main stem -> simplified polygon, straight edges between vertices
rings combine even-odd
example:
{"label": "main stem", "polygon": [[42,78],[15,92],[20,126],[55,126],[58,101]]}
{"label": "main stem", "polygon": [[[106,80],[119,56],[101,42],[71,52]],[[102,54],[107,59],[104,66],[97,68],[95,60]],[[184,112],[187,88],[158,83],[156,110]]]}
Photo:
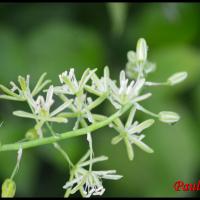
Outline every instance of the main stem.
{"label": "main stem", "polygon": [[85,135],[89,132],[93,133],[92,132],[109,124],[114,120],[119,117],[127,111],[132,105],[133,104],[128,104],[124,106],[119,110],[111,116],[104,120],[100,122],[95,123],[85,128],[77,129],[79,130],[65,132],[60,134],[59,137],[52,136],[44,138],[41,138],[34,140],[31,141],[14,144],[7,144],[0,146],[0,152],[3,151],[15,151],[19,149],[20,147],[23,149],[25,149],[43,145],[54,143],[68,138],[71,138],[83,135]]}

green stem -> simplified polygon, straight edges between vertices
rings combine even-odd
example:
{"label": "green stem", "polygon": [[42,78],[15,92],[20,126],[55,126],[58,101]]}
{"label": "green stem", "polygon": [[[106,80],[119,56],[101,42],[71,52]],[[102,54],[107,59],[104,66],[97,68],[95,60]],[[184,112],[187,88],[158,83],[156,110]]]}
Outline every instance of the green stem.
{"label": "green stem", "polygon": [[18,162],[15,166],[15,167],[10,178],[10,179],[14,179],[15,176],[19,168],[19,164]]}
{"label": "green stem", "polygon": [[74,167],[74,165],[70,159],[68,155],[62,148],[58,143],[54,143],[54,147],[60,152],[67,161],[71,167]]}
{"label": "green stem", "polygon": [[[87,142],[89,142],[90,156],[90,162],[92,159],[93,155],[93,151],[92,138],[90,139],[92,140]],[[88,127],[87,123],[83,118],[81,121],[82,127],[86,127],[84,128]],[[92,163],[91,161],[89,167],[89,171],[92,171]],[[91,136],[90,133],[91,134],[89,131],[88,134],[90,135],[91,138]]]}
{"label": "green stem", "polygon": [[60,137],[51,136],[49,137],[41,138],[34,140],[20,143],[16,144],[7,144],[0,146],[0,151],[12,151],[20,149],[18,148],[20,147],[24,149],[30,148],[43,145],[49,144],[69,138],[77,137],[78,136],[85,135],[89,132],[93,133],[92,132],[109,124],[114,120],[119,117],[129,109],[132,105],[133,104],[127,104],[111,116],[107,118],[107,119],[97,123],[95,123],[85,128],[77,129],[79,130],[65,132],[60,134]]}
{"label": "green stem", "polygon": [[159,117],[158,114],[156,114],[148,110],[140,105],[136,103],[135,102],[136,108],[136,109],[141,111],[147,114],[157,118]]}
{"label": "green stem", "polygon": [[147,82],[146,81],[145,86],[165,86],[169,85],[168,82],[156,82],[158,83],[154,82]]}
{"label": "green stem", "polygon": [[99,97],[89,105],[88,105],[87,109],[90,110],[94,109],[96,107],[102,103],[108,96],[108,93],[107,92],[105,93],[101,96]]}
{"label": "green stem", "polygon": [[[71,167],[75,167],[74,166],[71,160],[68,155],[62,148],[59,144],[55,142],[56,143],[53,143],[54,148],[62,154],[62,155],[67,161]],[[46,124],[49,130],[53,136],[58,137],[52,128],[47,121]]]}
{"label": "green stem", "polygon": [[78,112],[73,113],[69,112],[63,112],[58,115],[59,117],[70,118],[75,118],[80,116],[80,113]]}

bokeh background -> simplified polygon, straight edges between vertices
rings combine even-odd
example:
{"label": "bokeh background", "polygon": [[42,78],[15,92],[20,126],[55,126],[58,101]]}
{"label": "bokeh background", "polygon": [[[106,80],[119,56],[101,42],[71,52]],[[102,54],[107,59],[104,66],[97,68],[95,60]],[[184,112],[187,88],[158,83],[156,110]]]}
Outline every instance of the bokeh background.
{"label": "bokeh background", "polygon": [[[111,197],[149,197],[198,196],[200,192],[175,192],[173,188],[174,181],[181,180],[187,183],[193,183],[200,180],[200,86],[200,4],[194,3],[51,3],[0,3],[0,83],[9,86],[10,80],[17,81],[17,76],[30,74],[32,86],[42,72],[48,72],[48,78],[52,79],[54,84],[58,84],[58,74],[71,67],[75,68],[78,78],[86,67],[97,68],[100,76],[105,65],[110,66],[112,78],[117,79],[120,70],[124,69],[127,60],[126,56],[127,50],[134,50],[138,38],[145,37],[149,47],[149,60],[157,63],[157,71],[149,76],[149,80],[160,81],[165,80],[171,74],[178,71],[187,71],[189,75],[185,83],[172,87],[150,89],[154,96],[142,104],[153,111],[172,110],[178,112],[181,116],[181,121],[175,125],[171,126],[158,122],[149,129],[145,130],[146,136],[145,140],[154,150],[155,154],[148,154],[135,147],[135,158],[131,163],[128,159],[123,142],[113,147],[110,139],[116,134],[113,130],[106,128],[101,129],[93,134],[95,155],[108,155],[110,160],[98,164],[96,169],[117,169],[119,174],[123,174],[124,178],[119,181],[104,181],[106,189],[104,196]],[[25,196],[30,197],[63,196],[64,192],[62,187],[68,179],[68,166],[61,156],[49,145],[32,149],[27,149],[24,153],[20,168],[15,180],[17,184],[17,191],[16,196],[20,197]],[[13,117],[11,112],[17,109],[27,109],[22,103],[17,103],[0,100],[0,120],[4,122],[0,130],[0,143],[11,143],[23,138],[26,131],[35,124],[30,120]],[[86,138],[82,137],[68,140],[60,143],[70,155],[74,162],[84,154],[87,148]],[[0,153],[0,184],[6,178],[10,176],[16,161],[16,153],[12,152]],[[108,104],[104,103],[101,108],[105,114],[113,111]],[[139,113],[136,116],[140,121],[149,117]]]}

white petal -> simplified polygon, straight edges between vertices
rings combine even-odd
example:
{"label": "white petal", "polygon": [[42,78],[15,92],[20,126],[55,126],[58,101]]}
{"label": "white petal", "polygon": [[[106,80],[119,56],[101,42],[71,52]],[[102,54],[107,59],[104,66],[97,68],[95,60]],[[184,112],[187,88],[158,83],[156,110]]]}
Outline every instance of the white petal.
{"label": "white petal", "polygon": [[59,77],[59,79],[62,85],[64,82],[63,81],[62,74],[60,74]]}
{"label": "white petal", "polygon": [[131,129],[129,129],[129,134],[138,133],[142,132],[143,130],[151,126],[155,121],[156,120],[150,119],[148,120],[146,120],[138,125]]}
{"label": "white petal", "polygon": [[48,90],[47,92],[46,99],[46,103],[45,103],[47,108],[51,108],[49,107],[51,106],[53,102],[52,97],[53,97],[53,93],[54,89],[53,90],[53,85],[51,85]]}
{"label": "white petal", "polygon": [[56,109],[52,112],[51,111],[51,115],[49,116],[54,116],[61,112],[62,111],[69,106],[72,102],[72,100],[68,102],[66,102],[61,105]]}
{"label": "white petal", "polygon": [[92,115],[90,111],[86,110],[86,114],[88,119],[90,123],[93,123],[94,121]]}
{"label": "white petal", "polygon": [[37,116],[31,113],[30,113],[23,111],[15,111],[14,110],[13,115],[15,115],[19,117],[29,118],[33,119],[37,119]]}
{"label": "white petal", "polygon": [[137,102],[142,101],[150,97],[151,96],[153,95],[150,93],[148,93],[137,97],[133,99],[133,102]]}
{"label": "white petal", "polygon": [[135,81],[131,81],[131,82],[127,89],[127,95],[130,94],[135,83]]}
{"label": "white petal", "polygon": [[131,142],[135,144],[143,150],[148,153],[153,153],[154,152],[153,149],[152,149],[147,145],[135,137],[133,136],[131,137],[130,138]]}
{"label": "white petal", "polygon": [[122,178],[124,176],[120,175],[105,175],[101,178],[112,180],[118,180]]}
{"label": "white petal", "polygon": [[129,114],[128,119],[126,123],[125,128],[126,128],[130,127],[133,121],[136,111],[136,107],[134,106],[131,110]]}
{"label": "white petal", "polygon": [[109,159],[108,158],[107,156],[99,156],[101,157],[97,157],[92,159],[88,161],[86,161],[80,164],[79,166],[82,167],[89,165],[90,163],[94,164],[93,163],[104,161]]}
{"label": "white petal", "polygon": [[125,71],[123,69],[120,73],[120,85],[122,85],[122,83],[126,80],[125,75]]}
{"label": "white petal", "polygon": [[136,97],[139,93],[145,82],[145,81],[144,77],[143,79],[140,79],[135,83],[134,88],[134,94]]}
{"label": "white petal", "polygon": [[73,181],[68,181],[63,187],[63,189],[66,189],[73,186],[75,184],[79,182],[82,178],[82,176],[81,176],[77,178],[72,180]]}

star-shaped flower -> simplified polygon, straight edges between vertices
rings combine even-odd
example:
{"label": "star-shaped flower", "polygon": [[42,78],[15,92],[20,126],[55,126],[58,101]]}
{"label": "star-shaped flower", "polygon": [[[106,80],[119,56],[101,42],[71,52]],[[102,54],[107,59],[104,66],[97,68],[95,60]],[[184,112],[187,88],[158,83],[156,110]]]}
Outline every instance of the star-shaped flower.
{"label": "star-shaped flower", "polygon": [[100,79],[94,72],[91,77],[92,83],[92,85],[91,86],[85,85],[85,89],[91,93],[96,94],[94,95],[100,96],[108,92],[109,92],[109,85],[110,79],[109,72],[109,68],[106,66],[104,69],[104,74]]}
{"label": "star-shaped flower", "polygon": [[67,197],[71,194],[75,193],[79,190],[82,196],[85,197],[89,197],[93,195],[101,195],[105,192],[105,188],[103,187],[102,180],[103,179],[117,180],[121,178],[122,178],[122,176],[116,174],[116,170],[97,171],[84,169],[86,168],[85,167],[89,165],[97,162],[104,161],[108,159],[106,156],[101,156],[87,161],[85,160],[90,156],[89,150],[78,163],[72,169],[70,175],[70,180],[62,187],[66,190],[65,197]]}
{"label": "star-shaped flower", "polygon": [[142,141],[145,136],[144,134],[141,134],[142,131],[147,128],[151,126],[154,122],[154,120],[153,119],[145,120],[144,122],[140,123],[138,123],[138,121],[133,122],[134,116],[137,108],[133,107],[130,113],[127,121],[125,125],[122,123],[120,119],[114,123],[113,123],[109,126],[113,127],[120,134],[112,139],[112,144],[116,144],[120,142],[122,140],[124,141],[127,149],[128,156],[130,160],[133,160],[134,156],[134,152],[132,146],[132,144],[134,144],[138,146],[140,148],[148,153],[153,153],[153,150],[147,145]]}
{"label": "star-shaped flower", "polygon": [[54,88],[54,92],[57,94],[67,94],[74,95],[81,91],[84,87],[87,82],[88,82],[92,75],[96,70],[97,69],[91,70],[89,68],[87,69],[86,69],[82,76],[80,81],[77,80],[74,72],[74,68],[71,68],[69,72],[67,71],[66,71],[59,75],[59,77],[61,84],[63,84],[62,86],[58,86]]}
{"label": "star-shaped flower", "polygon": [[131,102],[133,103],[136,102],[143,100],[151,96],[151,93],[149,93],[139,96],[141,90],[144,85],[145,81],[145,79],[143,78],[136,81],[132,80],[129,85],[128,83],[128,79],[125,76],[125,72],[122,70],[120,74],[120,80],[119,78],[120,84],[119,88],[114,81],[110,81],[111,94],[109,98],[109,99],[114,106],[118,109],[122,107],[121,106]]}
{"label": "star-shaped flower", "polygon": [[27,97],[29,98],[30,107],[32,108],[32,113],[30,113],[23,111],[14,111],[13,114],[17,116],[27,118],[31,118],[36,120],[45,122],[46,121],[56,122],[65,123],[67,122],[67,119],[62,117],[56,116],[70,105],[72,101],[66,102],[61,105],[53,111],[51,112],[50,113],[50,109],[53,103],[54,103],[53,96],[53,86],[51,85],[47,91],[46,98],[45,100],[43,96],[38,96],[36,100],[34,100],[32,96]]}

